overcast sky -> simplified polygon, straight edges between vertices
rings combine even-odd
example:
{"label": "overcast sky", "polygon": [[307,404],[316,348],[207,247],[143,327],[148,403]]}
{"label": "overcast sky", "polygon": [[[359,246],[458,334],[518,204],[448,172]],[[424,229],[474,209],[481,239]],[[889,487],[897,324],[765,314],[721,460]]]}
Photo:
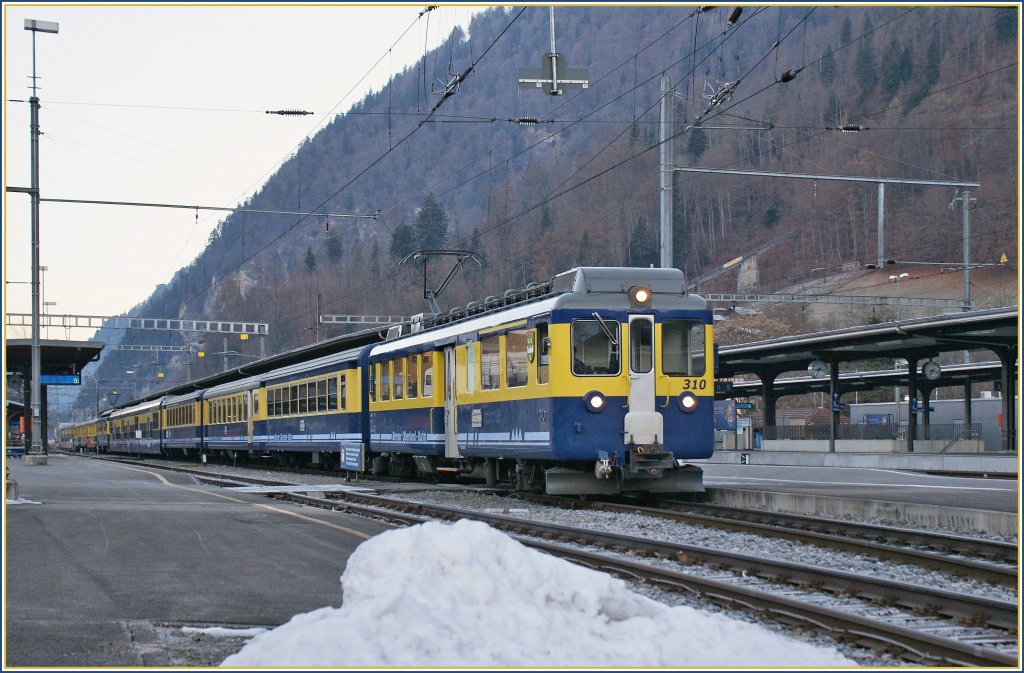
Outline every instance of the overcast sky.
{"label": "overcast sky", "polygon": [[[23,29],[26,18],[59,23],[59,34],[36,34],[36,68],[40,90],[40,192],[43,198],[234,206],[255,192],[305,137],[324,125],[327,114],[340,113],[442,42],[456,25],[468,26],[470,16],[486,7],[442,6],[417,21],[426,4],[358,6],[344,5],[167,6],[155,3],[132,6],[53,6],[39,2],[29,6],[4,6],[4,185],[30,186],[29,86],[32,69],[32,32]],[[116,316],[142,301],[203,249],[211,230],[228,213],[188,210],[50,203],[41,204],[40,265],[48,268],[42,275],[45,313]],[[28,195],[5,193],[4,227],[5,312],[30,314],[31,219]],[[289,117],[264,114],[281,108],[315,111],[313,116]],[[30,338],[29,328],[6,329],[8,338]],[[68,338],[52,328],[43,338]],[[245,316],[207,316],[236,320]]]}

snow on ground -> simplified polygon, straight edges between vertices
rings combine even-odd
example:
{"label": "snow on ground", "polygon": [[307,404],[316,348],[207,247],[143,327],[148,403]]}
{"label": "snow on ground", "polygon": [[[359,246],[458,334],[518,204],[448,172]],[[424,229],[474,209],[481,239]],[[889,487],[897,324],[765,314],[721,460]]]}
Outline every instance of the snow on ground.
{"label": "snow on ground", "polygon": [[344,601],[341,608],[326,607],[296,616],[282,626],[254,637],[238,653],[225,659],[222,666],[334,666],[479,667],[558,666],[735,667],[808,666],[851,667],[856,664],[833,648],[821,648],[771,632],[760,626],[683,606],[670,607],[630,591],[624,581],[533,550],[481,522],[462,520],[455,523],[430,522],[384,533],[364,542],[351,556],[341,579]]}
{"label": "snow on ground", "polygon": [[6,505],[16,505],[23,504],[38,505],[43,503],[34,501],[23,498],[19,498],[15,500],[9,499],[5,499]]}

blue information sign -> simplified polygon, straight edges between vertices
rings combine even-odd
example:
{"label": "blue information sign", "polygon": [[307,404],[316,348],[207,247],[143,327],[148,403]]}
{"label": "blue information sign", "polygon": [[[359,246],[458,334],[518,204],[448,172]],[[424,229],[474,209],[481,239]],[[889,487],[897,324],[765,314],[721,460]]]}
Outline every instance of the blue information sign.
{"label": "blue information sign", "polygon": [[81,374],[59,375],[46,375],[44,374],[40,376],[40,381],[41,385],[81,385]]}

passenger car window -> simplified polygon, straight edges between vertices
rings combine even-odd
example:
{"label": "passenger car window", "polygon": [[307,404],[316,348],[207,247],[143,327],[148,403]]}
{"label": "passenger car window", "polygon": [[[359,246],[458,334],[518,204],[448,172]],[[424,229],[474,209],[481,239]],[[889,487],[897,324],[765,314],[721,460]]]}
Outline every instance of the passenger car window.
{"label": "passenger car window", "polygon": [[399,400],[403,399],[404,393],[404,380],[405,358],[399,358],[393,361],[394,393],[394,399]]}
{"label": "passenger car window", "polygon": [[493,336],[485,338],[480,341],[481,375],[481,389],[485,390],[496,389],[500,386],[500,344],[499,337]]}
{"label": "passenger car window", "polygon": [[513,331],[506,334],[506,378],[508,387],[518,387],[527,385],[528,377],[527,343],[530,331]]}
{"label": "passenger car window", "polygon": [[416,355],[408,357],[407,385],[407,398],[411,399],[417,397],[417,386],[419,378],[419,370],[420,356]]}

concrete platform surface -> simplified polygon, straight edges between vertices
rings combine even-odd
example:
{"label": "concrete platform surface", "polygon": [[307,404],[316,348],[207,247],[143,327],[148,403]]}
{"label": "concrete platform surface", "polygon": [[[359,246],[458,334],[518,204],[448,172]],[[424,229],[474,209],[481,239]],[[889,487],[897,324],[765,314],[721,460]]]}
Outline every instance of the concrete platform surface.
{"label": "concrete platform surface", "polygon": [[1017,479],[942,476],[888,469],[735,464],[731,463],[701,463],[710,502],[735,506],[748,506],[812,515],[846,516],[867,520],[879,520],[899,525],[941,528],[962,532],[1013,536],[1019,533],[1020,487]]}
{"label": "concrete platform surface", "polygon": [[348,556],[363,540],[391,528],[381,522],[269,500],[260,494],[228,493],[219,488],[200,485],[188,476],[53,453],[47,466],[23,465],[18,459],[7,462],[19,486],[20,504],[6,505],[5,666],[40,667],[217,665],[219,661],[197,651],[201,637],[186,637],[178,658],[168,658],[168,647],[153,647],[154,639],[165,637],[169,626],[275,626],[300,613],[342,602],[340,579]]}

